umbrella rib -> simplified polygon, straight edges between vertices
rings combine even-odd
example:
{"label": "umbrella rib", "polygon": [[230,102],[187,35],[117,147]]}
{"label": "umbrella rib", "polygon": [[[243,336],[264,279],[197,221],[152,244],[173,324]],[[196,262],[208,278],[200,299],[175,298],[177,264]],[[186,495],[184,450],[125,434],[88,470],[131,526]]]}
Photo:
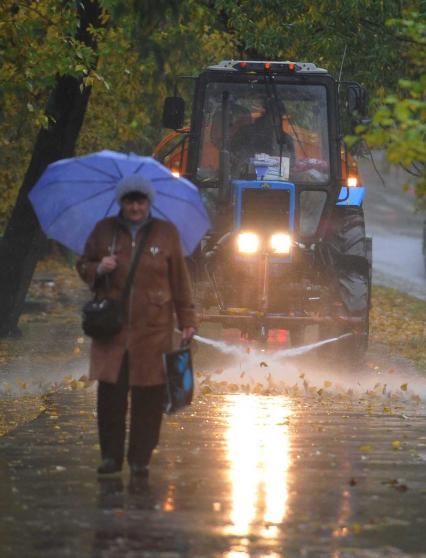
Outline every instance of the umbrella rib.
{"label": "umbrella rib", "polygon": [[[117,176],[113,175],[109,173],[104,170],[97,167],[93,167],[89,165],[85,162],[80,159],[75,159],[75,163],[80,165],[90,170],[98,172],[107,176],[115,180],[117,179]],[[119,175],[120,179],[122,175],[118,167],[117,168]],[[111,161],[114,163],[115,165],[115,161]]]}
{"label": "umbrella rib", "polygon": [[145,161],[142,161],[139,166],[135,169],[133,174],[135,174],[139,172],[140,170],[146,163]]}
{"label": "umbrella rib", "polygon": [[64,179],[62,180],[56,179],[49,182],[47,182],[43,183],[42,188],[46,188],[52,185],[58,185],[62,183],[67,184],[79,184],[81,185],[83,181],[84,183],[85,184],[115,184],[116,180],[117,179],[107,180],[96,180],[98,179],[90,180],[86,180],[88,179],[82,180],[78,180]]}
{"label": "umbrella rib", "polygon": [[84,199],[74,203],[70,204],[64,208],[61,212],[59,212],[46,228],[46,231],[50,229],[63,214],[70,209],[82,204],[86,203],[88,201],[106,193],[107,192],[114,189],[114,187],[113,187],[105,189],[101,192],[98,192]]}
{"label": "umbrella rib", "polygon": [[180,198],[161,192],[157,192],[158,197],[159,196],[168,197],[168,198],[176,200],[182,203],[185,203],[198,212],[200,216],[205,217],[205,213],[204,213],[194,204],[191,201]]}
{"label": "umbrella rib", "polygon": [[[191,251],[188,246],[181,234],[179,232],[179,236],[185,248],[188,253],[191,253]],[[165,214],[157,208],[155,206],[155,209],[158,214],[163,216],[166,221],[170,222],[170,220],[167,216],[166,214]]]}
{"label": "umbrella rib", "polygon": [[167,175],[169,176],[165,176],[161,177],[162,176],[152,178],[151,181],[153,182],[160,181],[167,182],[165,181],[179,182],[185,184],[187,185],[185,186],[192,186],[191,190],[198,191],[198,189],[190,182],[185,180],[185,182],[182,178],[178,178],[172,175]]}
{"label": "umbrella rib", "polygon": [[112,159],[112,162],[116,168],[119,175],[120,180],[123,176],[123,175],[116,161],[117,160]]}
{"label": "umbrella rib", "polygon": [[115,199],[114,197],[113,199],[108,207],[108,208],[104,215],[105,219],[108,216],[109,212],[113,206],[116,200]]}

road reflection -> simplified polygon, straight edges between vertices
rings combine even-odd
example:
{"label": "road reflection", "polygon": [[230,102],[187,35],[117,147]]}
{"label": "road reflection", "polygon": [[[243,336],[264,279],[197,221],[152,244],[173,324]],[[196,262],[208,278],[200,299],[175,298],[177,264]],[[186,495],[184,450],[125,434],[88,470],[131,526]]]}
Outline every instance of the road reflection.
{"label": "road reflection", "polygon": [[280,396],[235,395],[227,397],[228,409],[228,426],[226,435],[227,453],[230,464],[229,472],[231,484],[231,499],[230,522],[227,533],[239,536],[255,533],[263,537],[273,539],[277,537],[279,527],[287,513],[288,487],[288,472],[290,464],[290,452],[289,421],[291,414],[291,405],[287,398]]}

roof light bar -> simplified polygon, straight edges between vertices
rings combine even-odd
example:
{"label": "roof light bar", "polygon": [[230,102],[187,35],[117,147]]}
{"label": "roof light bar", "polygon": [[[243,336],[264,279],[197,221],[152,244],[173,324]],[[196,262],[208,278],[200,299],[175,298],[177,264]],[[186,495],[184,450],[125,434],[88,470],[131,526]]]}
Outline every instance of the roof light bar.
{"label": "roof light bar", "polygon": [[281,63],[283,62],[270,62],[244,61],[240,61],[232,65],[233,68],[240,71],[259,73],[260,72],[287,73],[293,73],[302,69],[298,64],[291,62]]}

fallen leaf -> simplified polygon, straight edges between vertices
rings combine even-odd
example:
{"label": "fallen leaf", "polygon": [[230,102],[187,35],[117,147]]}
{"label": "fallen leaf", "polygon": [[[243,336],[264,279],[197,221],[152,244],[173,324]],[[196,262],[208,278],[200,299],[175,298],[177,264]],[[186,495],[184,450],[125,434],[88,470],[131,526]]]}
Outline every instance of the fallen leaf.
{"label": "fallen leaf", "polygon": [[368,444],[364,444],[359,447],[359,450],[363,453],[369,453],[371,452],[373,448],[372,446]]}
{"label": "fallen leaf", "polygon": [[268,367],[268,364],[266,362],[262,361],[261,361],[259,365],[261,367]]}
{"label": "fallen leaf", "polygon": [[355,523],[352,525],[352,529],[353,533],[357,535],[361,533],[362,532],[362,528],[361,524],[357,523]]}
{"label": "fallen leaf", "polygon": [[408,385],[409,384],[405,383],[401,385],[400,388],[403,391],[407,391],[408,387]]}

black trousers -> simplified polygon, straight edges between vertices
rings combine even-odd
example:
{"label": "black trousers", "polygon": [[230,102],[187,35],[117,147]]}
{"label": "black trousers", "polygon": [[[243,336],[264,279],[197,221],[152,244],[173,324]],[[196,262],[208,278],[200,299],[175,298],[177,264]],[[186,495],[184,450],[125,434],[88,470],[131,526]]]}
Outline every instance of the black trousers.
{"label": "black trousers", "polygon": [[112,458],[121,466],[124,459],[126,431],[126,418],[128,403],[128,393],[130,388],[131,395],[130,434],[127,458],[130,464],[148,465],[153,451],[159,440],[165,393],[165,385],[159,385],[143,387],[129,386],[128,358],[127,352],[123,359],[117,383],[113,384],[100,381],[98,385],[97,402],[98,428],[102,459]]}

